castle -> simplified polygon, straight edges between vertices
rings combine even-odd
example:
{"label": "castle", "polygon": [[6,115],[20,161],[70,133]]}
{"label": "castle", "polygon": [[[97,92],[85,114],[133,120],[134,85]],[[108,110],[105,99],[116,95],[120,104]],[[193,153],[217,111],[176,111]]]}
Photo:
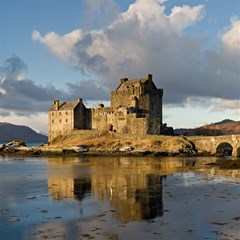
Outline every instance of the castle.
{"label": "castle", "polygon": [[54,100],[48,112],[48,137],[50,142],[55,138],[59,136],[64,135],[73,130],[78,129],[91,129],[112,131],[122,133],[129,133],[135,135],[142,135],[151,134],[158,135],[161,133],[162,119],[162,103],[163,89],[158,89],[154,83],[151,74],[147,74],[146,78],[144,78],[129,80],[125,78],[120,79],[120,83],[116,90],[111,92],[111,103],[110,107],[104,107],[103,103],[96,108],[86,108],[80,97],[77,101],[61,102],[58,100]]}

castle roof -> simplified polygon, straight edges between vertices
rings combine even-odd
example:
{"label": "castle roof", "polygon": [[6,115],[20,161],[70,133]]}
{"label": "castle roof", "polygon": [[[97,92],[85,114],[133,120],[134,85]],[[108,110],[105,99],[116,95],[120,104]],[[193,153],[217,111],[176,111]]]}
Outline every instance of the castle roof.
{"label": "castle roof", "polygon": [[66,110],[72,110],[79,104],[79,100],[75,100],[77,101],[60,102],[59,101],[59,106],[57,110],[56,105],[56,103],[53,103],[49,110],[49,111]]}
{"label": "castle roof", "polygon": [[121,90],[120,91],[125,89],[128,88],[134,87],[138,85],[142,84],[148,81],[148,79],[146,78],[139,78],[141,79],[137,79],[127,80],[121,83],[117,89],[117,90]]}

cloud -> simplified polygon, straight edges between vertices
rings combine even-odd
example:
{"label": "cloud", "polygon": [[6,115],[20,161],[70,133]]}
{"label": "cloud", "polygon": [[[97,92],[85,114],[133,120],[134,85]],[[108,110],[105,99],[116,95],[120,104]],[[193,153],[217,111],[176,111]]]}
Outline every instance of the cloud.
{"label": "cloud", "polygon": [[0,112],[1,116],[6,115],[6,111],[13,111],[19,115],[25,115],[34,114],[37,112],[46,112],[48,107],[47,106],[49,101],[53,99],[54,97],[61,96],[61,92],[56,89],[50,85],[44,87],[40,85],[35,84],[34,81],[25,78],[25,74],[27,69],[27,65],[17,56],[12,57],[7,59],[4,66],[0,67],[0,71],[1,75],[0,80]]}
{"label": "cloud", "polygon": [[169,15],[170,24],[180,31],[184,28],[187,27],[193,23],[197,21],[200,21],[203,17],[203,5],[199,5],[193,8],[189,7],[191,6],[186,6],[178,7],[180,6],[175,6],[172,10],[170,16]]}
{"label": "cloud", "polygon": [[213,109],[214,112],[220,112],[225,110],[226,109],[232,110],[231,109],[235,111],[236,115],[240,116],[240,100],[227,100],[219,99],[215,99],[214,103],[215,107]]}
{"label": "cloud", "polygon": [[222,36],[222,42],[223,44],[226,48],[234,50],[239,52],[240,48],[240,22],[237,17],[233,17],[229,20],[231,21],[231,25],[227,28],[226,29],[226,30]]}
{"label": "cloud", "polygon": [[[84,99],[82,100],[108,100],[109,98],[109,94],[108,89],[105,88],[101,86],[98,86],[94,81],[90,80],[84,80],[82,81],[77,83],[73,83],[75,84],[69,82],[65,84],[68,86],[69,91],[69,95],[75,97],[73,98],[78,98],[80,97]],[[92,96],[90,99],[89,96]]]}
{"label": "cloud", "polygon": [[74,44],[76,44],[79,39],[80,39],[82,35],[82,31],[79,29],[76,30],[61,36],[53,32],[51,32],[47,34],[43,37],[41,35],[38,31],[34,30],[32,34],[32,39],[38,41],[42,43],[53,53],[63,61],[68,60],[71,56]]}
{"label": "cloud", "polygon": [[86,0],[82,0],[83,10],[84,8],[82,20],[83,18],[83,28],[86,29],[98,28],[101,27],[106,26],[116,19],[118,16],[119,12],[119,8],[117,4],[111,0],[103,0],[105,1],[99,0],[90,0],[92,1]]}
{"label": "cloud", "polygon": [[73,83],[66,83],[66,89],[63,91],[56,89],[53,85],[49,84],[45,86],[40,85],[35,83],[33,80],[27,79],[25,75],[27,70],[27,66],[20,57],[16,56],[7,59],[4,66],[0,66],[0,115],[3,116],[11,115],[11,112],[19,116],[26,116],[33,115],[40,112],[47,112],[52,100],[55,99],[60,99],[61,101],[68,100],[76,99],[82,97],[86,100],[101,100],[107,99],[107,93],[106,89],[102,87],[93,80],[83,80],[79,82]]}
{"label": "cloud", "polygon": [[216,49],[206,48],[206,40],[200,39],[190,35],[185,30],[189,27],[195,25],[202,20],[205,15],[203,4],[191,7],[186,5],[173,7],[169,16],[165,12],[164,1],[150,0],[136,0],[136,2],[130,5],[127,11],[118,14],[108,26],[95,30],[77,29],[62,36],[52,33],[42,36],[37,31],[33,32],[32,37],[47,46],[57,57],[66,61],[86,74],[95,74],[101,80],[101,84],[110,90],[116,88],[119,82],[119,78],[125,76],[131,78],[145,76],[146,73],[152,73],[157,86],[164,88],[164,104],[184,105],[189,103],[189,99],[199,98],[204,106],[204,98],[220,99],[234,101],[240,98],[239,61],[240,42],[239,37],[239,27],[240,21],[236,18],[231,18],[229,26],[223,30],[220,39],[220,48]]}

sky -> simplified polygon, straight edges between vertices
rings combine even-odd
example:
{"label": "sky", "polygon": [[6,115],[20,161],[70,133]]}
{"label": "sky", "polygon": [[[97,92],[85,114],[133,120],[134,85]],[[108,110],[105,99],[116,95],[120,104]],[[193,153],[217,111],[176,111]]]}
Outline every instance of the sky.
{"label": "sky", "polygon": [[153,74],[153,80],[158,88],[164,88],[163,103],[163,122],[174,128],[197,127],[226,119],[240,120],[240,0],[0,0],[0,122],[8,122],[20,125],[27,125],[37,131],[47,132],[47,112],[53,100],[70,101],[81,97],[87,107],[92,107],[102,103],[109,105],[110,91],[116,89],[119,84],[119,79],[125,77],[132,79],[144,77],[148,73]]}

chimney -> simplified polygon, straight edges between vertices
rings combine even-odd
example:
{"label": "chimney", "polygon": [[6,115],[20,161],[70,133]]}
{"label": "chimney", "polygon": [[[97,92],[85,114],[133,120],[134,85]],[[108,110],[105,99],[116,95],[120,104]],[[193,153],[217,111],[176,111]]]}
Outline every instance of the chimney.
{"label": "chimney", "polygon": [[152,81],[152,74],[147,74],[146,79],[150,81]]}
{"label": "chimney", "polygon": [[121,78],[120,80],[121,84],[126,83],[124,82],[128,81],[128,78]]}
{"label": "chimney", "polygon": [[152,74],[147,74],[146,78],[148,81],[148,93],[150,93],[152,86]]}
{"label": "chimney", "polygon": [[55,105],[57,111],[59,108],[59,100],[54,100],[53,103],[53,105]]}
{"label": "chimney", "polygon": [[82,102],[82,98],[79,98],[77,99],[78,103]]}

